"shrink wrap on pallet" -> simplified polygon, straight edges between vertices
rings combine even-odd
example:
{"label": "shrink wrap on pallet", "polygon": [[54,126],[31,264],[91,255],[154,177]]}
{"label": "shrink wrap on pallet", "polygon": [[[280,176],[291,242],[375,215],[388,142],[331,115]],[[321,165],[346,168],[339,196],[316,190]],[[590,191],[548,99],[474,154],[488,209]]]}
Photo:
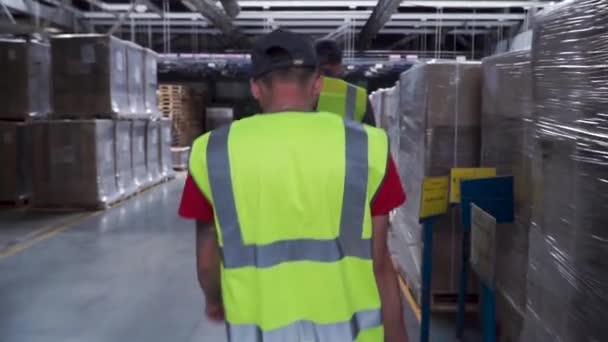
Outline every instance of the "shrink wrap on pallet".
{"label": "shrink wrap on pallet", "polygon": [[151,116],[147,113],[146,102],[146,91],[147,85],[145,84],[146,76],[146,63],[145,65],[146,55],[144,49],[136,44],[129,42],[125,42],[127,59],[126,67],[129,105],[129,116],[134,117],[141,117],[143,118]]}
{"label": "shrink wrap on pallet", "polygon": [[116,177],[114,157],[114,123],[109,120],[59,120],[34,122],[30,123],[34,149],[32,157],[33,167],[33,189],[32,202],[35,207],[99,209],[104,208],[118,200],[120,196],[116,183]]}
{"label": "shrink wrap on pallet", "polygon": [[528,253],[528,238],[532,206],[532,166],[534,134],[532,92],[532,74],[530,64],[530,50],[508,53],[487,58],[482,61],[483,77],[482,100],[482,144],[481,163],[483,167],[495,167],[499,176],[514,176],[515,222],[506,224],[500,224],[496,233],[496,258],[497,318],[500,327],[501,341],[515,342],[520,340],[526,308],[526,296]]}
{"label": "shrink wrap on pallet", "polygon": [[128,197],[137,191],[137,187],[132,166],[131,143],[131,139],[132,121],[128,120],[116,120],[114,127],[114,155],[117,187],[121,197]]}
{"label": "shrink wrap on pallet", "polygon": [[174,175],[172,164],[171,146],[172,140],[171,130],[172,128],[172,119],[164,118],[160,120],[159,128],[160,132],[160,152],[161,176],[164,178],[172,178]]}
{"label": "shrink wrap on pallet", "polygon": [[188,170],[189,166],[190,147],[171,147],[172,159],[172,164],[174,169],[183,171],[184,170]]}
{"label": "shrink wrap on pallet", "polygon": [[26,123],[2,121],[0,121],[0,202],[18,203],[30,197],[31,191],[31,141],[28,128]]}
{"label": "shrink wrap on pallet", "polygon": [[146,162],[146,133],[147,129],[145,120],[133,120],[131,128],[131,157],[133,174],[135,183],[138,189],[144,188],[149,185],[149,180]]}
{"label": "shrink wrap on pallet", "polygon": [[160,151],[160,136],[159,123],[158,121],[148,120],[146,123],[145,143],[146,147],[145,156],[147,175],[147,182],[150,184],[158,183],[161,179]]}
{"label": "shrink wrap on pallet", "polygon": [[50,47],[45,44],[34,42],[28,42],[18,39],[12,40],[0,40],[0,87],[0,102],[2,106],[0,113],[0,119],[21,120],[32,118],[39,118],[47,116],[50,110]]}
{"label": "shrink wrap on pallet", "polygon": [[[398,167],[401,178],[408,192],[408,199],[405,205],[397,210],[392,220],[391,249],[398,266],[404,274],[409,285],[418,298],[420,294],[420,269],[422,253],[422,227],[418,220],[419,214],[422,181],[424,177],[439,176],[448,176],[452,167],[479,167],[480,151],[480,83],[481,69],[479,63],[465,62],[432,61],[427,63],[415,65],[400,76],[400,107],[402,111],[400,125]],[[454,207],[449,210],[448,214],[437,218],[434,224],[434,235],[433,282],[431,290],[435,295],[446,295],[447,301],[453,301],[458,291],[458,284],[460,265],[460,238],[462,230],[459,207]],[[454,304],[453,303],[434,303],[435,307]],[[476,289],[476,283],[472,281],[469,289]]]}
{"label": "shrink wrap on pallet", "polygon": [[522,341],[558,341],[571,342],[608,340],[608,310],[608,186],[608,69],[606,65],[608,46],[608,3],[604,0],[585,0],[581,1],[566,1],[537,19],[532,46],[534,117],[536,126],[535,153],[532,166],[534,198],[529,239],[529,258],[526,319]]}
{"label": "shrink wrap on pallet", "polygon": [[127,43],[111,36],[98,34],[80,34],[76,35],[62,35],[54,36],[51,41],[52,69],[52,88],[53,118],[132,118],[136,116],[131,109],[129,99],[127,71]]}
{"label": "shrink wrap on pallet", "polygon": [[145,91],[144,95],[145,105],[145,111],[147,115],[154,119],[160,118],[161,114],[159,109],[158,100],[158,85],[157,64],[158,56],[152,49],[144,49],[144,60],[143,64],[144,68],[144,83]]}

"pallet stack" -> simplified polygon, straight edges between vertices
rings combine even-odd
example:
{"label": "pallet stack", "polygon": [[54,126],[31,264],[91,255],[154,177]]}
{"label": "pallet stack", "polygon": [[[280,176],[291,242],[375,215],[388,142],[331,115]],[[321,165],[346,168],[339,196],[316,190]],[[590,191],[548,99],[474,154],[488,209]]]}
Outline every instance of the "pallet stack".
{"label": "pallet stack", "polygon": [[[164,164],[169,162],[166,151],[169,147],[168,140],[163,138],[163,125],[153,119],[160,117],[156,103],[156,74],[156,58],[153,53],[138,46],[109,36],[108,35],[62,35],[53,37],[50,47],[39,44],[13,41],[0,44],[0,68],[7,69],[0,81],[2,101],[8,105],[0,117],[27,122],[0,126],[2,143],[1,192],[14,201],[29,197],[32,206],[45,208],[96,209],[105,208],[171,176]],[[28,182],[20,182],[17,177],[25,178]],[[49,109],[49,92],[53,110]]]}
{"label": "pallet stack", "polygon": [[21,40],[0,40],[0,97],[1,108],[0,117],[0,203],[4,205],[19,206],[27,204],[31,194],[31,143],[28,129],[31,121],[37,119],[45,118],[50,110],[49,92],[50,86],[48,77],[50,70],[49,46],[38,42]]}
{"label": "pallet stack", "polygon": [[[390,242],[397,263],[413,293],[419,301],[421,290],[421,279],[420,268],[423,248],[422,227],[418,219],[421,197],[422,182],[425,177],[444,176],[449,174],[452,167],[479,167],[480,157],[480,107],[481,63],[442,61],[433,61],[416,65],[401,75],[397,94],[400,104],[393,107],[399,112],[398,167],[401,179],[408,189],[408,201],[396,211],[393,221],[393,231]],[[461,249],[460,238],[463,230],[459,207],[451,207],[446,215],[436,219],[433,229],[433,241],[434,249],[431,293],[432,309],[436,311],[455,311],[458,291]],[[473,304],[477,301],[477,281],[470,280],[468,303]]]}
{"label": "pallet stack", "polygon": [[202,97],[197,94],[192,88],[182,85],[162,84],[159,89],[159,107],[164,119],[171,121],[171,138],[172,146],[171,151],[174,169],[179,170],[183,170],[187,169],[187,164],[190,148],[194,140],[204,132],[204,109]]}

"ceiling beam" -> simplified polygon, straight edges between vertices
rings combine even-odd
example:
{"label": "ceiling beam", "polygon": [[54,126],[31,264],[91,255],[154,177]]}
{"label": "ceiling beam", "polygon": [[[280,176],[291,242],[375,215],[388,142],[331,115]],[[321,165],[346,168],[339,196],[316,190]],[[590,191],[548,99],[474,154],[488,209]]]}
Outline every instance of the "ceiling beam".
{"label": "ceiling beam", "polygon": [[[253,19],[266,20],[270,19],[277,20],[285,19],[320,20],[335,20],[356,19],[367,20],[373,11],[365,10],[358,11],[241,11],[237,18],[246,20]],[[471,22],[481,20],[524,20],[526,14],[512,13],[397,13],[392,15],[392,20],[415,20],[419,21],[436,20],[465,20]],[[181,19],[196,20],[204,17],[199,12],[172,12],[166,14],[169,19]],[[115,14],[104,12],[83,12],[84,18],[97,19],[106,19],[115,17]],[[138,20],[160,19],[159,14],[148,12],[146,13],[131,13],[128,17]],[[188,4],[189,0],[181,0]],[[11,1],[21,1],[19,0],[8,0]]]}
{"label": "ceiling beam", "polygon": [[234,18],[238,15],[240,11],[240,7],[238,2],[236,1],[238,0],[219,0],[226,13],[229,17]]}
{"label": "ceiling beam", "polygon": [[[204,27],[196,28],[180,27],[171,29],[171,34],[209,34],[213,35],[224,34],[216,28]],[[408,34],[423,34],[432,35],[436,33],[435,29],[421,28],[398,29],[390,28],[384,28],[379,32],[383,34]],[[457,28],[453,29],[447,29],[446,34],[450,35],[454,34],[471,35],[483,35],[494,31],[487,29],[470,29]],[[292,28],[292,32],[315,35],[325,35],[333,31],[331,28]],[[259,28],[247,28],[242,30],[242,33],[250,35],[257,35],[269,33],[269,29]],[[136,27],[134,32],[148,33],[148,28],[146,27]],[[151,32],[156,33],[163,33],[162,27],[152,27]],[[119,32],[130,32],[130,28],[125,27],[117,30]]]}
{"label": "ceiling beam", "polygon": [[226,41],[232,46],[239,48],[251,48],[252,43],[240,30],[239,28],[234,25],[231,18],[213,3],[209,0],[190,0],[188,1],[182,0],[183,3],[187,3],[194,6],[199,13],[210,23],[224,34]]}
{"label": "ceiling beam", "polygon": [[[519,1],[499,0],[469,1],[447,0],[420,0],[418,1],[401,1],[400,8],[417,7],[442,8],[538,8],[542,8],[550,5],[554,1],[529,1],[523,0]],[[268,8],[277,7],[287,8],[289,7],[298,8],[339,7],[352,8],[363,7],[367,7],[371,8],[377,6],[378,0],[326,0],[322,1],[316,0],[267,0],[263,1],[251,0],[239,0],[239,4],[241,8]]]}
{"label": "ceiling beam", "polygon": [[368,49],[372,40],[391,18],[400,6],[401,0],[378,0],[377,6],[374,9],[361,31],[357,43],[357,49]]}
{"label": "ceiling beam", "polygon": [[[468,22],[464,21],[424,21],[402,20],[391,20],[384,27],[412,27],[416,28],[421,27],[479,27],[483,28],[496,27],[510,27],[518,24],[518,21],[504,21],[496,20],[472,21]],[[320,20],[284,19],[277,19],[272,21],[273,25],[284,27],[326,27],[331,28],[338,33],[344,31],[348,27],[362,27],[366,22],[357,20],[346,23],[342,20]],[[180,19],[178,20],[171,20],[172,27],[177,27],[184,26],[188,27],[193,26],[206,27],[211,25],[203,20],[196,21]],[[268,21],[258,20],[254,21],[237,19],[232,21],[236,26],[243,27],[267,27]],[[156,19],[154,20],[142,20],[138,23],[143,26],[161,26],[165,24],[163,20]],[[90,22],[96,25],[112,25],[116,20],[107,19],[99,20],[97,19]],[[131,24],[125,21],[125,25]]]}
{"label": "ceiling beam", "polygon": [[[0,0],[6,8],[12,11],[28,15],[35,18],[36,14],[41,19],[61,28],[73,28],[75,23],[79,23],[78,19],[82,16],[78,10],[70,6],[66,6],[64,11],[55,7],[41,3],[36,2],[35,4],[31,4],[28,0]],[[57,1],[51,1],[59,6],[61,2]],[[86,26],[81,23],[79,24]]]}

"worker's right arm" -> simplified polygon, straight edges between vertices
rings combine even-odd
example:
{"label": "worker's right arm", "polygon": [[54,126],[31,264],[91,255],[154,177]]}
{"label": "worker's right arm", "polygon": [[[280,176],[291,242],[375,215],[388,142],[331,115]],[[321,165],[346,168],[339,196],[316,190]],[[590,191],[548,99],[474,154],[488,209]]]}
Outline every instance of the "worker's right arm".
{"label": "worker's right arm", "polygon": [[185,183],[179,210],[179,215],[184,218],[196,220],[196,268],[199,284],[205,295],[206,303],[206,312],[208,317],[213,320],[219,321],[224,319],[224,313],[221,293],[220,260],[219,246],[214,221],[213,209],[211,205],[199,189],[189,174]]}
{"label": "worker's right arm", "polygon": [[381,300],[383,322],[385,331],[385,342],[407,342],[408,338],[403,316],[402,300],[398,284],[397,275],[394,269],[388,246],[388,238],[389,224],[388,215],[391,211],[404,203],[406,198],[405,193],[401,184],[394,161],[390,158],[388,164],[385,178],[371,206],[372,222],[372,252],[374,273]]}
{"label": "worker's right arm", "polygon": [[387,245],[389,225],[388,215],[373,217],[373,264],[374,272],[380,296],[382,308],[382,316],[385,333],[385,342],[407,342],[408,338],[404,322],[402,303],[396,272],[395,272]]}

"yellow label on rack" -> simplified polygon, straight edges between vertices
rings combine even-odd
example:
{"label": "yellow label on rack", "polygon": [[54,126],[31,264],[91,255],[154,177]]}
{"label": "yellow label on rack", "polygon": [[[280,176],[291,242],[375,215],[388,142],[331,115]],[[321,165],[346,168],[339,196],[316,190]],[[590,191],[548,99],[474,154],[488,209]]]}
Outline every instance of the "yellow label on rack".
{"label": "yellow label on rack", "polygon": [[496,176],[496,168],[451,168],[451,176],[450,203],[460,203],[461,198],[460,185],[462,180],[478,179],[494,177]]}
{"label": "yellow label on rack", "polygon": [[448,206],[449,177],[428,177],[423,180],[420,210],[419,215],[421,219],[439,215],[447,212]]}

